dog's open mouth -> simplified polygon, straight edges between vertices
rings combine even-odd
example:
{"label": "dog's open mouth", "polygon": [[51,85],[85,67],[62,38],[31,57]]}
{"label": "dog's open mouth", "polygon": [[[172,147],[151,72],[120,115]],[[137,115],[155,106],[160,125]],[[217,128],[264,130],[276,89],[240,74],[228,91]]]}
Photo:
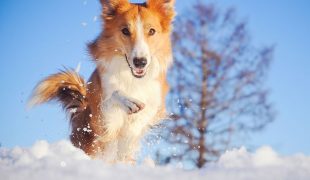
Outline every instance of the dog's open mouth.
{"label": "dog's open mouth", "polygon": [[146,72],[146,70],[144,69],[131,68],[132,74],[137,78],[141,78],[145,76]]}
{"label": "dog's open mouth", "polygon": [[128,65],[131,70],[132,75],[137,78],[143,78],[146,74],[146,69],[144,68],[136,68],[131,66],[129,62],[126,54],[125,53],[125,57]]}

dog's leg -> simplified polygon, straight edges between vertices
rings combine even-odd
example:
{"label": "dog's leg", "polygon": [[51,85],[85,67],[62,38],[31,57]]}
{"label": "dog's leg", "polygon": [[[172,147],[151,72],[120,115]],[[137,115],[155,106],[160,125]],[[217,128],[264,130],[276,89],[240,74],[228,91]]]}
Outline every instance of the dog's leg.
{"label": "dog's leg", "polygon": [[104,116],[104,121],[103,125],[105,130],[104,135],[97,140],[104,142],[114,141],[118,134],[120,130],[124,125],[125,121],[129,118],[127,116],[134,113],[137,113],[143,109],[145,105],[141,102],[135,99],[126,97],[124,94],[119,91],[114,91],[108,99],[103,102],[102,110],[103,118]]}
{"label": "dog's leg", "polygon": [[135,136],[131,133],[126,133],[121,135],[126,135],[126,137],[121,137],[118,142],[118,150],[117,155],[118,161],[125,162],[123,163],[135,164],[136,158],[136,154],[138,151],[140,146],[139,142],[140,138]]}
{"label": "dog's leg", "polygon": [[138,113],[140,111],[144,109],[145,105],[141,102],[135,99],[127,97],[122,93],[119,91],[114,91],[110,97],[111,98],[109,98],[103,102],[102,110],[104,118],[104,124],[106,131],[106,140],[111,140],[109,139],[115,137],[122,126],[123,126],[128,114]]}
{"label": "dog's leg", "polygon": [[118,91],[114,91],[111,98],[115,101],[113,102],[117,102],[120,107],[126,112],[129,114],[137,113],[142,110],[143,110],[145,106],[144,103],[143,103],[138,100],[128,97],[125,96],[122,92]]}

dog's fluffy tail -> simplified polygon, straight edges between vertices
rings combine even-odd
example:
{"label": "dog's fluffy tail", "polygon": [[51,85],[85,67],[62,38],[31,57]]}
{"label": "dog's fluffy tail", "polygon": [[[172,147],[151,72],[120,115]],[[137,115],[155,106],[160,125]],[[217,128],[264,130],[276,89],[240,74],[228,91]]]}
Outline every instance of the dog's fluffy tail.
{"label": "dog's fluffy tail", "polygon": [[56,100],[60,102],[65,110],[69,111],[80,112],[86,109],[87,105],[87,97],[86,99],[87,92],[87,88],[83,78],[78,75],[78,73],[72,70],[66,70],[50,76],[45,79],[38,84],[29,103],[30,106],[32,106],[53,100]]}

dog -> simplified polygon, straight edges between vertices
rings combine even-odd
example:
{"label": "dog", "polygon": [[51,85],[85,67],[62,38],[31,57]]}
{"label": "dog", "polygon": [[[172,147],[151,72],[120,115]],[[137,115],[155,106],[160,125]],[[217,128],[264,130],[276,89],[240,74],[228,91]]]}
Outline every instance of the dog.
{"label": "dog", "polygon": [[81,149],[92,158],[99,158],[111,163],[122,162],[135,162],[137,154],[140,148],[140,141],[149,129],[166,117],[165,97],[169,89],[166,78],[167,72],[173,61],[171,43],[172,22],[175,15],[174,6],[176,0],[149,0],[144,3],[131,3],[127,0],[100,0],[102,7],[102,31],[98,37],[88,45],[89,51],[96,64],[96,68],[87,83],[76,71],[68,69],[52,75],[44,79],[36,86],[30,104],[35,105],[54,100],[60,102],[70,117],[71,132],[70,139],[73,145]]}

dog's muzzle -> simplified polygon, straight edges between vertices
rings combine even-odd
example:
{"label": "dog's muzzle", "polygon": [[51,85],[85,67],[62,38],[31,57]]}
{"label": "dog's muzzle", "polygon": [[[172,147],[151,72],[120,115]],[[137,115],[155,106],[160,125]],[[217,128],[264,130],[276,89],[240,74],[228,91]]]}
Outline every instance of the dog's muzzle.
{"label": "dog's muzzle", "polygon": [[131,70],[133,76],[137,78],[142,78],[146,75],[146,71],[147,59],[143,57],[144,58],[139,58],[135,57],[133,60],[134,67],[130,65],[129,61],[128,60],[127,55],[125,55],[126,60],[128,65]]}

